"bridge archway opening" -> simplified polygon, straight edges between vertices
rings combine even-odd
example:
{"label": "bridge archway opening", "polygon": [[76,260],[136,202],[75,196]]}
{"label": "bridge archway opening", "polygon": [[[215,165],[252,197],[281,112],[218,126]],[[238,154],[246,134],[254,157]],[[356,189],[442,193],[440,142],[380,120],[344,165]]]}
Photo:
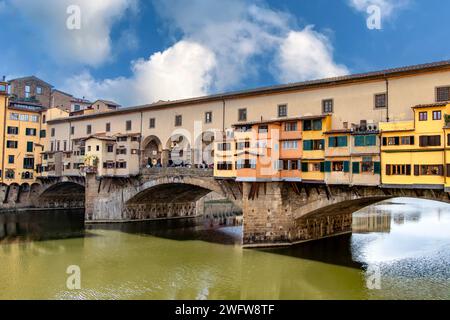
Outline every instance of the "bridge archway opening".
{"label": "bridge archway opening", "polygon": [[38,198],[39,205],[46,207],[84,207],[85,199],[85,188],[83,185],[73,182],[61,182],[50,186],[41,193]]}
{"label": "bridge archway opening", "polygon": [[141,167],[152,167],[162,165],[162,160],[163,146],[161,140],[156,136],[152,135],[143,140],[142,147],[142,160]]}

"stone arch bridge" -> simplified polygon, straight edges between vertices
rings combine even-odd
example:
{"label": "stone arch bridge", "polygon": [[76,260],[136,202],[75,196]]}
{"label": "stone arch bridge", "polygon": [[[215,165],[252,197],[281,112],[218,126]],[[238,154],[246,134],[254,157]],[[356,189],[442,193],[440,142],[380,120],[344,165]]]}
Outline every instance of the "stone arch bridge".
{"label": "stone arch bridge", "polygon": [[[442,190],[394,189],[387,189],[374,186],[356,186],[282,182],[239,182],[214,178],[211,170],[179,168],[155,168],[142,170],[141,175],[134,177],[98,177],[94,174],[88,174],[84,177],[47,178],[41,180],[41,184],[34,185],[23,194],[15,195],[13,199],[22,199],[17,205],[48,208],[65,207],[85,207],[86,220],[96,222],[128,221],[195,217],[203,213],[202,198],[212,192],[230,201],[237,207],[241,208],[244,216],[243,243],[246,247],[285,245],[351,232],[352,228],[352,213],[369,205],[388,199],[398,197],[412,197],[440,201],[450,203],[450,195]],[[5,196],[3,206],[10,205],[11,191]]]}

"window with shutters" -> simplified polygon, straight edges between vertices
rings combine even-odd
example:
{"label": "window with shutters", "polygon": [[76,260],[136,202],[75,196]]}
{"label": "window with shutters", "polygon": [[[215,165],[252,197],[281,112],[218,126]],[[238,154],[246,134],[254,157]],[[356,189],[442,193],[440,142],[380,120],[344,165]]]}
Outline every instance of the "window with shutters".
{"label": "window with shutters", "polygon": [[400,143],[400,138],[398,137],[388,137],[387,140],[387,145],[391,146],[392,145],[399,145]]}
{"label": "window with shutters", "polygon": [[303,130],[306,131],[321,131],[322,129],[322,119],[317,119],[313,120],[304,120],[303,123]]}
{"label": "window with shutters", "polygon": [[286,124],[285,122],[284,129],[286,132],[297,131],[298,125],[297,127],[297,122],[287,122]]}
{"label": "window with shutters", "polygon": [[442,176],[443,176],[443,166],[441,165],[420,165],[420,175]]}
{"label": "window with shutters", "polygon": [[449,101],[450,99],[450,86],[445,86],[447,87],[438,87],[436,90],[436,101],[439,102]]}
{"label": "window with shutters", "polygon": [[439,135],[435,135],[433,136],[420,136],[419,139],[419,143],[420,147],[437,146],[441,146],[441,136]]}
{"label": "window with shutters", "polygon": [[323,171],[322,168],[321,163],[314,162],[316,163],[311,163],[310,168],[311,170],[309,171],[314,172],[319,172]]}
{"label": "window with shutters", "polygon": [[344,170],[344,163],[343,161],[340,161],[336,162],[332,162],[332,171],[335,172],[343,172]]}
{"label": "window with shutters", "polygon": [[232,162],[218,162],[217,165],[217,170],[232,170]]}
{"label": "window with shutters", "polygon": [[354,143],[356,147],[360,147],[375,146],[377,145],[377,136],[375,135],[358,135],[360,136],[355,136]]}
{"label": "window with shutters", "polygon": [[386,175],[411,175],[411,165],[399,164],[395,164],[393,165],[390,164],[386,165]]}
{"label": "window with shutters", "polygon": [[414,136],[403,136],[405,137],[401,137],[401,145],[414,145]]}
{"label": "window with shutters", "polygon": [[334,137],[329,137],[329,146],[330,148],[337,147],[347,147],[348,145],[348,141],[347,136],[336,136]]}

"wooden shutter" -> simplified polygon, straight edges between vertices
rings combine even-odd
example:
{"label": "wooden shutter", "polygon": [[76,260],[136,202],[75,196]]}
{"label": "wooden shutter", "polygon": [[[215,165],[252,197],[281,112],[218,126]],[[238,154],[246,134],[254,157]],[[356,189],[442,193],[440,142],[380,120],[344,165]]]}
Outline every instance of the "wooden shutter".
{"label": "wooden shutter", "polygon": [[410,145],[415,145],[415,137],[414,136],[410,136]]}
{"label": "wooden shutter", "polygon": [[428,141],[427,136],[420,136],[419,139],[419,143],[420,147],[424,147],[428,146]]}
{"label": "wooden shutter", "polygon": [[374,174],[380,174],[381,172],[381,163],[379,162],[374,162]]}
{"label": "wooden shutter", "polygon": [[331,147],[336,147],[336,138],[334,137],[329,137],[328,146]]}
{"label": "wooden shutter", "polygon": [[302,162],[301,164],[301,168],[302,172],[308,172],[308,163],[306,162]]}
{"label": "wooden shutter", "polygon": [[411,165],[406,165],[406,175],[410,176],[411,174]]}
{"label": "wooden shutter", "polygon": [[399,137],[395,137],[394,139],[395,141],[395,145],[400,145],[400,138]]}
{"label": "wooden shutter", "polygon": [[393,166],[389,165],[386,165],[386,175],[392,175],[391,167]]}
{"label": "wooden shutter", "polygon": [[443,176],[443,165],[439,165],[438,168],[438,174],[439,176]]}
{"label": "wooden shutter", "polygon": [[331,162],[329,161],[325,161],[324,166],[324,171],[327,172],[331,172]]}
{"label": "wooden shutter", "polygon": [[320,164],[320,172],[323,172],[321,173],[325,172],[325,164],[326,163],[322,162]]}
{"label": "wooden shutter", "polygon": [[446,166],[446,170],[447,172],[446,173],[447,177],[450,177],[450,164],[447,164]]}
{"label": "wooden shutter", "polygon": [[387,146],[387,137],[383,137],[382,141],[383,139],[383,146]]}
{"label": "wooden shutter", "polygon": [[348,161],[344,161],[344,172],[347,173],[350,171],[350,162]]}
{"label": "wooden shutter", "polygon": [[353,162],[352,165],[352,170],[353,174],[359,174],[360,172],[360,162]]}
{"label": "wooden shutter", "polygon": [[414,165],[414,174],[415,176],[419,176],[420,174],[420,166],[418,165]]}

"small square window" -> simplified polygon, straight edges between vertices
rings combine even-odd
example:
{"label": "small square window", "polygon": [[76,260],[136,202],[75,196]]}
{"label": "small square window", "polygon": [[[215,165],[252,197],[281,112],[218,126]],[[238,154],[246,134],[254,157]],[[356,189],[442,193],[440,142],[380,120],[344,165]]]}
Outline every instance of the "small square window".
{"label": "small square window", "polygon": [[333,101],[332,99],[322,100],[322,110],[324,114],[333,113]]}
{"label": "small square window", "polygon": [[419,112],[419,121],[427,121],[428,115],[428,113],[426,112]]}
{"label": "small square window", "polygon": [[212,112],[206,112],[205,115],[205,123],[211,123],[212,121]]}
{"label": "small square window", "polygon": [[244,109],[239,109],[238,112],[238,121],[246,121],[247,119],[247,109],[243,108]]}
{"label": "small square window", "polygon": [[441,111],[433,111],[432,116],[433,114],[433,120],[441,120],[442,116]]}
{"label": "small square window", "polygon": [[278,117],[287,117],[287,105],[285,104],[281,105],[279,105],[278,108]]}
{"label": "small square window", "polygon": [[450,101],[450,86],[446,86],[448,87],[440,87],[436,89],[436,101],[439,102]]}
{"label": "small square window", "polygon": [[387,106],[387,96],[384,92],[383,94],[376,94],[375,97],[375,108],[386,108]]}
{"label": "small square window", "polygon": [[175,126],[182,126],[182,115],[176,115],[175,118]]}

